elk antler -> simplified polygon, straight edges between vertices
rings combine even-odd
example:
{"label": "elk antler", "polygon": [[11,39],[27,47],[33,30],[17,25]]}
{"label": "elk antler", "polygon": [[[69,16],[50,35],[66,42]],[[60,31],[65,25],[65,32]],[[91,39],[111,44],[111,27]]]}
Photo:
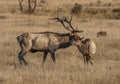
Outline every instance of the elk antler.
{"label": "elk antler", "polygon": [[73,27],[71,22],[72,20],[73,14],[71,14],[71,17],[69,21],[65,18],[65,20],[63,21],[67,22],[72,30],[73,34],[75,31],[76,33],[79,32],[79,33],[84,31],[80,30],[82,31],[77,30]]}
{"label": "elk antler", "polygon": [[[66,15],[65,17],[65,13],[64,15],[61,19],[58,11],[58,14],[57,18],[53,18],[50,20],[56,20],[56,22],[60,22],[64,27],[66,29],[74,33],[75,31],[77,33],[78,31],[79,33],[82,32],[84,31],[75,30],[75,29],[72,25],[72,20],[73,14],[71,14],[71,16],[70,20],[67,20]],[[66,26],[65,24],[66,23],[70,26]]]}
{"label": "elk antler", "polygon": [[52,20],[56,20],[56,22],[60,22],[64,27],[66,29],[70,31],[72,31],[69,27],[65,25],[64,21],[66,21],[66,19],[65,14],[61,19],[59,14],[58,12],[58,16],[55,18],[50,19]]}

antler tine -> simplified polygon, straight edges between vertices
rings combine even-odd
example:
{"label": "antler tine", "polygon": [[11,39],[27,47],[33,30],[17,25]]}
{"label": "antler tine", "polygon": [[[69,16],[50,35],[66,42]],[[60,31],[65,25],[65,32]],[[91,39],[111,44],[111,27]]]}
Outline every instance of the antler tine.
{"label": "antler tine", "polygon": [[73,15],[72,13],[70,20],[68,21],[65,17],[65,20],[63,21],[67,22],[72,30],[73,31],[75,31],[74,27],[72,25],[72,19]]}
{"label": "antler tine", "polygon": [[66,24],[63,22],[65,22],[69,24],[69,21],[67,21],[65,12],[62,19],[62,23],[64,27],[68,30],[72,32],[73,30],[70,29],[68,25],[68,27],[64,25]]}
{"label": "antler tine", "polygon": [[73,26],[72,25],[71,20],[72,22],[73,12],[71,15],[70,22],[70,26],[73,31],[75,30]]}
{"label": "antler tine", "polygon": [[73,13],[72,13],[70,18],[69,21],[65,18],[65,20],[64,21],[68,23],[73,33],[74,32],[79,33],[84,32],[82,30],[80,31],[81,30],[76,30],[72,25],[72,23]]}
{"label": "antler tine", "polygon": [[72,21],[73,13],[71,14],[70,23]]}
{"label": "antler tine", "polygon": [[48,18],[51,20],[55,20],[56,22],[60,22],[61,23],[62,22],[60,18],[60,14],[58,10],[57,16],[54,18]]}
{"label": "antler tine", "polygon": [[67,27],[64,23],[64,22],[66,19],[66,15],[64,14],[61,19],[60,14],[60,12],[58,10],[57,18],[53,18],[52,20],[57,20],[57,22],[60,22],[64,27],[66,29],[70,31],[72,31],[68,28],[70,27]]}
{"label": "antler tine", "polygon": [[66,14],[64,13],[62,20],[63,19],[64,22],[66,19]]}
{"label": "antler tine", "polygon": [[60,16],[60,11],[58,9],[57,18],[61,17]]}

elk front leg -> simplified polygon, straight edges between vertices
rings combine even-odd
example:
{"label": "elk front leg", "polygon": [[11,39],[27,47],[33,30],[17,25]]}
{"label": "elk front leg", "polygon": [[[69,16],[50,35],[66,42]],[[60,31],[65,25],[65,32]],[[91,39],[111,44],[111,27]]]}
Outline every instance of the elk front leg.
{"label": "elk front leg", "polygon": [[50,52],[51,56],[52,59],[55,64],[56,61],[55,52]]}
{"label": "elk front leg", "polygon": [[43,65],[46,60],[46,58],[48,54],[48,52],[44,52],[42,65]]}
{"label": "elk front leg", "polygon": [[91,57],[92,56],[88,55],[86,57],[87,65],[89,61],[92,66],[93,64],[91,60]]}
{"label": "elk front leg", "polygon": [[54,63],[56,62],[55,53],[55,49],[58,49],[54,46],[55,47],[51,46],[49,48],[51,57]]}
{"label": "elk front leg", "polygon": [[91,59],[91,56],[88,57],[90,57],[89,61],[92,66],[93,64],[93,63]]}
{"label": "elk front leg", "polygon": [[86,55],[86,61],[88,65],[88,63],[90,58],[89,55]]}
{"label": "elk front leg", "polygon": [[25,62],[24,56],[28,53],[24,51],[20,51],[20,52],[18,56],[18,60],[19,59],[21,66],[22,64],[22,60],[26,66],[27,64],[26,60]]}
{"label": "elk front leg", "polygon": [[90,59],[89,61],[92,66],[93,64],[93,63]]}
{"label": "elk front leg", "polygon": [[84,62],[84,66],[86,62],[86,55],[83,55]]}

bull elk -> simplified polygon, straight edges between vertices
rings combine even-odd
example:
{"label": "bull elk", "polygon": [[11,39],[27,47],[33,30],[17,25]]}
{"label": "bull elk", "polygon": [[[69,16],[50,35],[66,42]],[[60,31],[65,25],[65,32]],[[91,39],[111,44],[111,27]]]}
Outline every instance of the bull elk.
{"label": "bull elk", "polygon": [[[43,65],[46,60],[46,58],[49,52],[54,63],[56,62],[55,52],[56,50],[66,48],[72,45],[71,42],[72,41],[80,37],[79,36],[77,33],[80,33],[84,31],[82,31],[76,30],[72,25],[72,23],[71,23],[73,15],[70,16],[72,17],[68,20],[64,15],[61,19],[59,16],[59,14],[57,18],[52,18],[52,20],[56,20],[56,21],[61,23],[64,27],[66,29],[71,32],[69,33],[63,33],[47,32],[31,32],[23,33],[22,35],[18,36],[17,35],[17,40],[21,48],[21,50],[18,55],[18,57],[21,65],[23,61],[24,64],[28,64],[27,63],[24,58],[25,55],[29,52],[33,53],[37,52],[41,52],[45,53],[43,55]],[[65,24],[66,23],[70,26],[66,26]]]}
{"label": "bull elk", "polygon": [[93,64],[91,60],[91,57],[95,54],[96,50],[96,45],[93,40],[92,40],[88,38],[84,39],[85,38],[78,38],[80,39],[73,40],[72,43],[73,45],[77,46],[77,47],[82,54],[84,59],[84,63],[88,63],[87,64],[90,62],[92,66]]}

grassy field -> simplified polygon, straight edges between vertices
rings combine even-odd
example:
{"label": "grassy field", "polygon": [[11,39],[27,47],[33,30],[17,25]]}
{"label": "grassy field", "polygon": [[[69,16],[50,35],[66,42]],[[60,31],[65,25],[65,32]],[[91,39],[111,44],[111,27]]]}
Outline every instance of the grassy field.
{"label": "grassy field", "polygon": [[[47,5],[47,8],[45,3],[45,9],[50,10],[48,11],[41,10],[39,13],[39,6],[36,10],[36,14],[23,14],[19,11],[18,2],[15,0],[2,0],[0,3],[0,57],[0,84],[119,84],[120,82],[120,20],[110,19],[102,19],[92,18],[90,21],[82,22],[79,16],[74,16],[73,19],[73,23],[79,30],[83,30],[84,32],[80,35],[85,37],[94,40],[97,46],[97,51],[94,57],[93,58],[94,65],[93,66],[89,65],[84,65],[83,59],[81,54],[79,52],[76,47],[72,46],[68,48],[63,50],[63,49],[57,51],[56,54],[57,61],[54,65],[49,55],[44,66],[43,68],[42,65],[42,57],[43,53],[36,53],[34,54],[28,53],[25,57],[28,63],[28,66],[20,66],[17,55],[20,50],[20,48],[16,40],[16,37],[21,34],[25,32],[34,32],[51,31],[63,33],[64,32],[69,32],[63,28],[63,26],[55,22],[48,19],[48,18],[55,17],[54,10],[55,10],[63,5],[65,5],[65,7],[70,7],[76,2],[81,4],[81,3],[85,5],[90,3],[94,3],[98,0],[74,0],[74,2],[71,2],[71,0],[63,0],[55,3],[53,2],[57,0],[51,0],[53,1],[47,0],[48,7]],[[96,33],[101,30],[106,31],[107,31],[108,35],[107,37],[102,37],[98,38],[96,37]],[[105,3],[113,3],[113,1],[113,0],[101,0]],[[115,3],[119,2],[119,0],[114,0],[114,4]]]}

